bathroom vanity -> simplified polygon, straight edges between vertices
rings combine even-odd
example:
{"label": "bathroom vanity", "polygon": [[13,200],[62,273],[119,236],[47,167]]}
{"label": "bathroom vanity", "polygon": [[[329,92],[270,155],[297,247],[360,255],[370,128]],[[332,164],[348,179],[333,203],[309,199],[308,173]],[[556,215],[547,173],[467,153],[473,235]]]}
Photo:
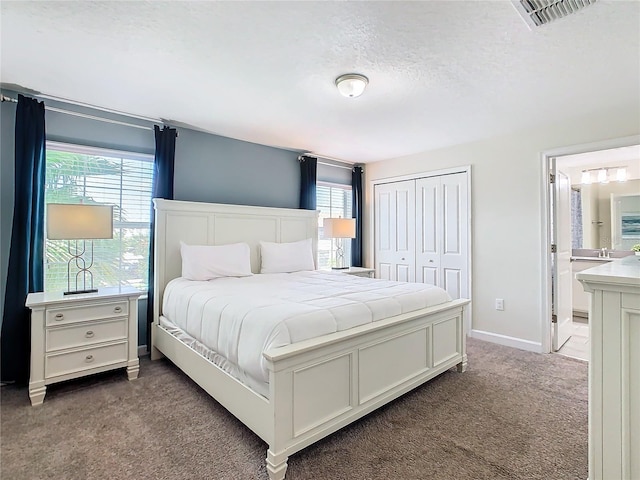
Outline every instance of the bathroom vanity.
{"label": "bathroom vanity", "polygon": [[628,480],[640,478],[640,256],[628,256],[581,272],[576,275],[586,291],[591,293],[590,322],[589,407],[589,480],[606,480],[615,479]]}

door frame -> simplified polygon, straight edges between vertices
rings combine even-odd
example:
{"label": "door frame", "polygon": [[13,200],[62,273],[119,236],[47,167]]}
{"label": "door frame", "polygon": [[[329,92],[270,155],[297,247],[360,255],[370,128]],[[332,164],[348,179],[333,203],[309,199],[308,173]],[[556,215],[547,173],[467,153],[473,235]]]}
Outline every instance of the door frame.
{"label": "door frame", "polygon": [[375,267],[375,198],[375,186],[378,185],[430,177],[461,173],[465,173],[467,180],[467,202],[468,214],[467,225],[468,245],[467,249],[468,267],[468,273],[467,290],[469,294],[470,303],[465,313],[464,327],[467,335],[471,334],[473,324],[472,319],[473,303],[472,276],[473,272],[472,251],[473,236],[472,225],[473,210],[472,209],[472,165],[465,165],[463,166],[422,172],[390,177],[381,178],[368,181],[368,194],[370,199],[368,207],[368,214],[371,221],[367,228],[368,236],[371,240],[368,245],[369,254]]}
{"label": "door frame", "polygon": [[552,309],[551,277],[552,271],[550,246],[552,241],[551,236],[551,226],[553,219],[550,213],[550,190],[551,158],[615,148],[631,146],[640,144],[640,135],[631,136],[557,148],[548,150],[541,153],[541,210],[542,214],[541,243],[542,248],[541,293],[542,316],[541,321],[541,343],[542,353],[550,353],[552,345],[551,313]]}

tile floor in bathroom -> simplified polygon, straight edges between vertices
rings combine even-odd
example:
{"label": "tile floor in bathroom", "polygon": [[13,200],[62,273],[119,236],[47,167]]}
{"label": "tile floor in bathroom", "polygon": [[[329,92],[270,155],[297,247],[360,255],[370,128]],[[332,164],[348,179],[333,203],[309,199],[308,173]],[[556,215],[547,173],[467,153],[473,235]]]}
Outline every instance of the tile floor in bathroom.
{"label": "tile floor in bathroom", "polygon": [[569,339],[560,349],[557,353],[566,356],[586,361],[589,361],[589,352],[590,348],[589,341],[589,325],[585,321],[585,319],[578,320],[574,317],[573,328],[573,334]]}

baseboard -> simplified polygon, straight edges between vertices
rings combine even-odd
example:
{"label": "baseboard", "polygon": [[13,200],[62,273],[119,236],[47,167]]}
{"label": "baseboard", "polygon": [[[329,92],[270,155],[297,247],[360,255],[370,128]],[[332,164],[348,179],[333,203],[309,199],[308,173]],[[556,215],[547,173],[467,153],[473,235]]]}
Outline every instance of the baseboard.
{"label": "baseboard", "polygon": [[138,346],[138,357],[145,356],[149,354],[149,352],[147,348],[147,345],[142,345]]}
{"label": "baseboard", "polygon": [[534,342],[514,337],[483,331],[473,329],[469,332],[469,336],[473,338],[519,349],[538,353],[542,353],[542,345],[538,342]]}

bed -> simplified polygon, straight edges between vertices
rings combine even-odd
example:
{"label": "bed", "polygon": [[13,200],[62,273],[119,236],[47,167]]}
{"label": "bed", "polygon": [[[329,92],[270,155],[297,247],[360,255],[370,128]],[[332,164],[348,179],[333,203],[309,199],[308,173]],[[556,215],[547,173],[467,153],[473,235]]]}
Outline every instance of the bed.
{"label": "bed", "polygon": [[[459,299],[379,319],[275,348],[267,348],[262,354],[262,364],[266,377],[262,387],[240,379],[214,359],[180,337],[162,311],[164,289],[175,287],[181,275],[180,241],[192,245],[222,245],[244,242],[250,246],[251,272],[260,272],[259,242],[292,242],[311,238],[314,254],[317,249],[317,211],[202,203],[155,199],[154,321],[151,327],[152,344],[151,359],[167,357],[222,405],[267,443],[266,467],[270,480],[284,480],[289,456],[374,410],[454,366],[462,373],[466,368],[464,317],[467,299]],[[348,282],[377,282],[359,277]],[[347,281],[343,273],[336,280]]]}

